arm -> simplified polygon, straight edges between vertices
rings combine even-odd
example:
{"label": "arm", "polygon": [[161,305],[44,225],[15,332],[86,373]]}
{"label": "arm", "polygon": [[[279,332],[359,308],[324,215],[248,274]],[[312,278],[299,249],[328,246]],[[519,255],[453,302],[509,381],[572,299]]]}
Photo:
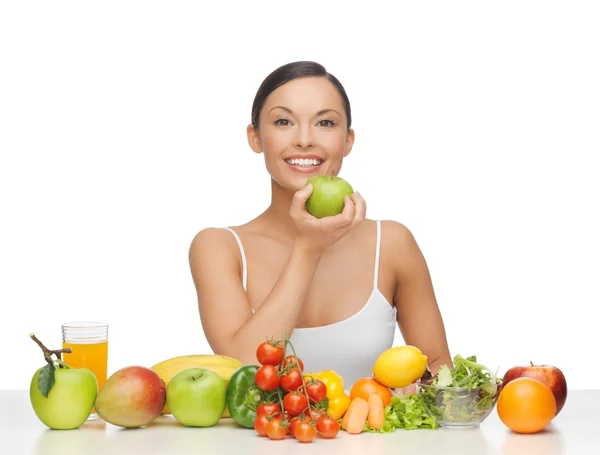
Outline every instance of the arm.
{"label": "arm", "polygon": [[222,229],[208,228],[197,234],[190,248],[189,258],[192,276],[197,293],[200,316],[204,332],[211,347],[215,353],[231,356],[247,364],[256,362],[256,347],[267,338],[283,339],[286,333],[290,336],[295,325],[318,264],[321,254],[305,247],[300,243],[296,244],[274,287],[260,307],[253,316],[250,303],[242,284],[240,266],[237,256],[237,246],[230,233]]}
{"label": "arm", "polygon": [[411,232],[403,225],[399,223],[394,223],[390,226],[391,236],[394,242],[394,267],[396,272],[397,284],[394,300],[397,311],[397,319],[398,325],[406,344],[416,346],[427,356],[430,370],[435,375],[442,364],[447,364],[451,369],[453,365],[447,342],[445,330],[441,314],[436,299],[429,271],[424,257]]}

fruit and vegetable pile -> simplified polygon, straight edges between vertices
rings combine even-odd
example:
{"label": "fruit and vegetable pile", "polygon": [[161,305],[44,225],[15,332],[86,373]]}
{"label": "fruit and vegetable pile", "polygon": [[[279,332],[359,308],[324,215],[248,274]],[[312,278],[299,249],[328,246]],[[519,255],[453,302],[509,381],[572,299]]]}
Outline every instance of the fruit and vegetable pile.
{"label": "fruit and vegetable pile", "polygon": [[[318,438],[335,439],[341,431],[354,435],[365,432],[387,433],[400,429],[410,430],[419,429],[435,430],[445,426],[478,426],[496,407],[500,420],[511,430],[520,433],[535,433],[546,427],[558,414],[565,404],[567,393],[566,379],[558,368],[547,365],[533,365],[510,368],[501,379],[475,357],[454,356],[452,365],[442,365],[433,376],[429,370],[426,356],[415,346],[395,346],[383,352],[373,366],[372,376],[362,378],[345,390],[342,377],[334,371],[305,372],[303,362],[288,339],[280,340],[267,339],[258,346],[256,352],[257,364],[246,365],[232,357],[209,354],[172,357],[151,367],[129,366],[115,371],[99,391],[94,374],[88,369],[71,367],[61,360],[60,351],[47,350],[32,333],[31,337],[42,347],[47,364],[35,372],[30,385],[31,404],[39,419],[51,429],[72,429],[80,427],[94,411],[106,422],[123,427],[144,427],[163,414],[170,414],[182,425],[189,427],[212,427],[224,418],[230,418],[242,429],[251,429],[260,436],[275,440],[290,437],[307,444]],[[393,390],[415,384],[417,393],[397,394]]]}

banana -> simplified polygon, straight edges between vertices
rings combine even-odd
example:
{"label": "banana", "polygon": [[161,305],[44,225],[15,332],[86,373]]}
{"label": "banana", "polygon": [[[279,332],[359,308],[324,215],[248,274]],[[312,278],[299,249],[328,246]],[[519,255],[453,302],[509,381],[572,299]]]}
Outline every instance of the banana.
{"label": "banana", "polygon": [[[164,382],[166,387],[174,375],[183,370],[190,368],[204,368],[216,372],[225,382],[227,386],[233,374],[239,367],[243,366],[243,362],[231,357],[222,355],[206,354],[198,354],[194,355],[186,355],[174,357],[155,364],[151,369],[157,373]],[[226,418],[231,417],[227,406],[222,417]],[[162,414],[169,414],[168,402],[163,409]]]}

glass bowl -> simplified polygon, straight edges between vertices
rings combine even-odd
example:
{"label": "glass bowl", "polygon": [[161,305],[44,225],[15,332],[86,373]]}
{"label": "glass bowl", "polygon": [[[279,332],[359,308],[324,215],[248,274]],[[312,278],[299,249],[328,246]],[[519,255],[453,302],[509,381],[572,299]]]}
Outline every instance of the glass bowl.
{"label": "glass bowl", "polygon": [[469,428],[478,427],[488,416],[495,407],[501,387],[501,381],[498,381],[496,386],[490,385],[472,388],[462,387],[441,387],[417,382],[417,391],[427,412],[434,417],[440,426],[448,428]]}

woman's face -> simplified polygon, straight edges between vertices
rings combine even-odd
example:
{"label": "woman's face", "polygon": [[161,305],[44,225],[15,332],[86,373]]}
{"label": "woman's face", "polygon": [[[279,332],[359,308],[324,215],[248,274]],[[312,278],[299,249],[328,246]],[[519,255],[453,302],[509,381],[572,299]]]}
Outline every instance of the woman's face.
{"label": "woman's face", "polygon": [[350,153],[354,139],[354,132],[347,129],[347,122],[342,99],[334,85],[323,77],[303,77],[286,83],[275,90],[269,95],[260,113],[258,132],[250,125],[248,129],[248,137],[250,145],[255,152],[264,154],[267,169],[272,178],[282,187],[295,191],[303,187],[309,177],[318,174],[337,175],[341,169],[343,158]]}

